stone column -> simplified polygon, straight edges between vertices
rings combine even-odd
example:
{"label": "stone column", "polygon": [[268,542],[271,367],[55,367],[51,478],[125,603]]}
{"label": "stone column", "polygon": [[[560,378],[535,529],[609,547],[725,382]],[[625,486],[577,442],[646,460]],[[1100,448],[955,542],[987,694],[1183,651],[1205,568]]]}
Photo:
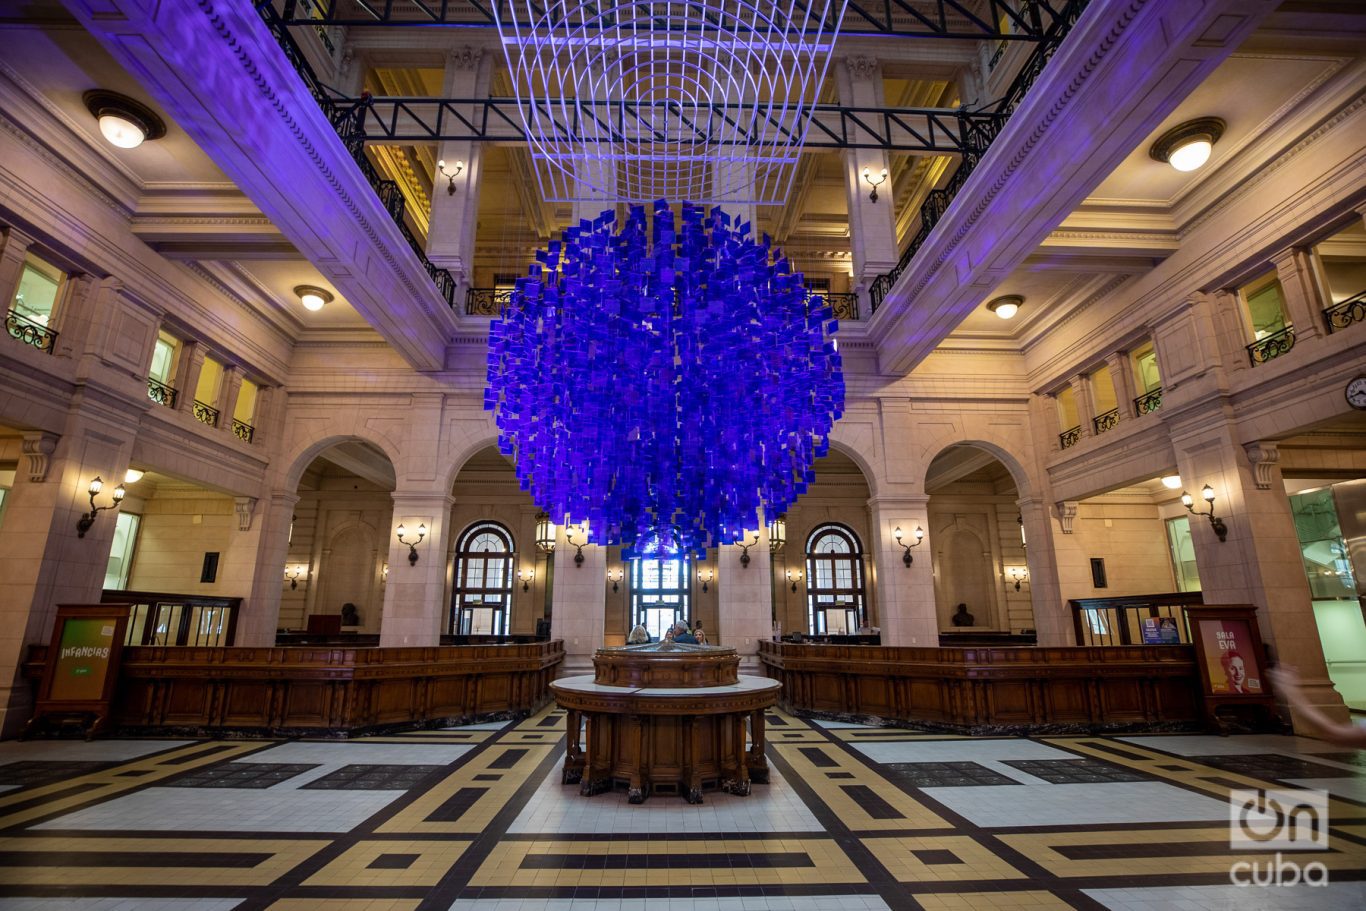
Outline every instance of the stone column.
{"label": "stone column", "polygon": [[[249,528],[238,530],[223,570],[225,577],[250,579],[250,587],[240,609],[236,630],[234,644],[241,646],[267,647],[274,645],[283,590],[283,572],[288,553],[290,529],[295,507],[300,498],[296,493],[277,491],[269,496],[268,502],[256,502]],[[302,582],[314,590],[312,574]]]}
{"label": "stone column", "polygon": [[1070,384],[1077,413],[1081,437],[1086,438],[1091,437],[1094,433],[1093,419],[1095,415],[1095,409],[1091,383],[1091,378],[1088,373],[1071,378]]}
{"label": "stone column", "polygon": [[1310,251],[1302,248],[1288,248],[1272,257],[1284,297],[1287,318],[1294,328],[1296,346],[1324,335],[1323,309],[1328,303],[1327,296],[1318,285]]}
{"label": "stone column", "polygon": [[1070,616],[1060,583],[1053,522],[1049,514],[1049,504],[1039,497],[1026,497],[1016,501],[1023,524],[1026,541],[1025,554],[1029,577],[1027,583],[1039,646],[1061,646],[1074,644]]}
{"label": "stone column", "polygon": [[[899,260],[895,221],[893,187],[890,177],[877,188],[878,200],[874,203],[870,198],[872,188],[862,177],[865,167],[876,177],[884,169],[891,171],[888,154],[878,149],[851,149],[843,153],[848,204],[854,287],[858,294],[861,313],[872,314],[868,290],[876,277],[891,270]],[[876,58],[852,55],[844,60],[844,65],[834,67],[841,104],[860,108],[884,108],[885,104],[881,66]],[[859,135],[861,139],[870,140],[874,137]]]}
{"label": "stone column", "polygon": [[[933,582],[932,543],[927,510],[928,495],[895,497],[879,496],[868,499],[873,540],[868,543],[876,579],[882,645],[893,646],[937,647],[939,628]],[[893,533],[898,526],[903,530],[903,540],[911,541],[912,530],[918,526],[926,530],[922,545],[912,548],[913,564],[909,568],[904,565],[904,548],[896,543]]]}
{"label": "stone column", "polygon": [[604,645],[606,622],[606,568],[607,548],[589,544],[582,547],[583,563],[576,562],[577,548],[566,541],[566,531],[572,531],[575,543],[583,543],[584,537],[578,526],[561,526],[557,528],[558,542],[553,557],[555,564],[552,598],[551,638],[563,640],[566,653],[561,675],[592,673],[591,659],[595,651]]}
{"label": "stone column", "polygon": [[4,523],[0,523],[0,714],[0,736],[12,736],[29,716],[32,694],[28,683],[19,676],[18,667],[30,645],[49,641],[57,604],[98,604],[109,559],[117,510],[102,510],[83,537],[78,537],[77,520],[90,510],[89,484],[96,475],[105,480],[103,491],[95,497],[96,506],[110,507],[114,488],[121,483],[129,462],[140,415],[131,405],[120,408],[114,398],[78,399],[68,413],[61,435],[46,434],[24,441],[28,464],[21,464],[14,485],[6,498]]}
{"label": "stone column", "polygon": [[219,429],[232,435],[233,414],[244,377],[242,369],[239,365],[225,365],[217,402],[215,406],[219,411]]}
{"label": "stone column", "polygon": [[[741,673],[758,673],[757,653],[758,641],[771,638],[772,624],[771,558],[767,525],[765,521],[760,524],[757,542],[748,547],[748,566],[742,565],[741,558],[745,551],[740,545],[723,545],[717,549],[715,586],[717,594],[718,630],[711,643],[734,647],[741,655]],[[751,531],[745,539],[747,544],[755,538]]]}
{"label": "stone column", "polygon": [[1122,422],[1133,419],[1136,415],[1134,409],[1134,399],[1137,395],[1135,385],[1134,374],[1130,357],[1128,351],[1120,351],[1107,356],[1106,360],[1117,400],[1118,420]]}
{"label": "stone column", "polygon": [[6,313],[12,307],[22,275],[25,257],[35,239],[14,227],[0,228],[0,306]]}
{"label": "stone column", "polygon": [[[1206,483],[1215,491],[1214,510],[1227,526],[1227,539],[1221,543],[1207,518],[1191,515],[1190,526],[1205,604],[1256,604],[1261,632],[1276,661],[1298,667],[1308,700],[1332,716],[1346,722],[1349,712],[1329,681],[1294,522],[1278,465],[1273,459],[1257,458],[1256,465],[1236,438],[1236,425],[1226,420],[1191,415],[1172,437],[1179,472],[1198,509],[1207,508],[1199,493]],[[1292,718],[1298,730],[1305,730],[1298,718]]]}
{"label": "stone column", "polygon": [[[428,257],[434,265],[448,270],[459,285],[457,304],[463,313],[463,292],[472,284],[479,198],[482,181],[482,144],[466,140],[442,141],[437,158],[445,161],[448,172],[453,172],[457,161],[464,162],[464,168],[452,182],[438,170],[433,177],[431,216],[426,248]],[[465,46],[447,52],[443,87],[444,97],[472,99],[488,97],[491,60],[482,50]],[[474,111],[466,106],[460,113],[473,117]]]}
{"label": "stone column", "polygon": [[[444,602],[447,570],[447,541],[453,496],[427,490],[405,490],[392,493],[394,508],[389,533],[388,563],[390,568],[386,586],[380,629],[380,645],[386,647],[413,646],[434,646],[439,644],[448,607]],[[397,527],[404,524],[407,541],[415,541],[419,525],[426,525],[426,534],[416,546],[417,563],[410,563],[410,546],[398,541]]]}
{"label": "stone column", "polygon": [[[175,374],[179,388],[176,410],[193,415],[197,386],[207,354],[205,346],[199,341],[186,341],[182,343]],[[207,401],[205,404],[212,407],[213,403]]]}

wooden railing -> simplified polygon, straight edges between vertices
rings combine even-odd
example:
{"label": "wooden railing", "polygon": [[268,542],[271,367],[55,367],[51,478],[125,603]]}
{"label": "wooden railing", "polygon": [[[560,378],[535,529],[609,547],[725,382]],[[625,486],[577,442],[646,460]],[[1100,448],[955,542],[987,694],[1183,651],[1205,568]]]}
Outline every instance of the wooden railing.
{"label": "wooden railing", "polygon": [[767,676],[783,682],[780,704],[789,709],[876,723],[901,723],[929,729],[979,734],[1195,729],[1200,721],[1199,678],[1191,646],[959,648],[810,645],[760,641],[759,658]]}
{"label": "wooden railing", "polygon": [[[524,715],[549,701],[549,683],[565,654],[559,640],[528,645],[390,648],[212,648],[132,647],[123,649],[117,694],[112,710],[115,726],[125,733],[156,734],[179,733],[289,736],[315,734],[342,736],[387,730],[462,723],[482,718]],[[23,672],[32,679],[40,679],[47,656],[47,646],[32,646]]]}
{"label": "wooden railing", "polygon": [[1070,600],[1076,644],[1088,646],[1110,646],[1142,643],[1142,620],[1146,618],[1170,619],[1175,622],[1181,643],[1191,642],[1184,611],[1185,606],[1203,604],[1201,592],[1180,593],[1167,593]]}

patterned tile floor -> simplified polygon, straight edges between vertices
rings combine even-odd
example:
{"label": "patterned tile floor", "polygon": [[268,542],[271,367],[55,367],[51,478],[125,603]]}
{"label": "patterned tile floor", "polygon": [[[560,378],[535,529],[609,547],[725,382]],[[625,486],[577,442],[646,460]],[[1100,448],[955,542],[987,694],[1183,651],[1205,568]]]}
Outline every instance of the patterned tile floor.
{"label": "patterned tile floor", "polygon": [[[562,713],[548,710],[528,719],[341,742],[140,740],[0,743],[0,911],[738,911],[939,911],[1085,909],[1160,911],[1358,910],[1366,906],[1366,756],[1306,738],[1197,736],[963,738],[772,715],[768,753],[773,775],[748,798],[710,792],[699,807],[663,795],[632,807],[621,792],[583,798],[558,782],[564,746]],[[1328,850],[1286,853],[1284,859],[1321,863],[1328,885],[1233,885],[1229,873],[1238,862],[1266,866],[1273,853],[1229,848],[1229,790],[1237,788],[1312,788],[1330,792]]]}

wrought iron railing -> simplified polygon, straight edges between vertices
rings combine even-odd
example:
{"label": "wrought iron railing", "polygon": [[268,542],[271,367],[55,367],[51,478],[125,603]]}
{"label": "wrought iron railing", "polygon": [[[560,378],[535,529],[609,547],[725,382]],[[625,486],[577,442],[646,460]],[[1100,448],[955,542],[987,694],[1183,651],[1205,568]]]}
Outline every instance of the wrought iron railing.
{"label": "wrought iron railing", "polygon": [[248,443],[252,442],[254,435],[254,427],[251,425],[237,419],[233,419],[231,427],[233,434],[239,439]]}
{"label": "wrought iron railing", "polygon": [[965,151],[953,176],[943,188],[930,191],[921,209],[919,228],[892,270],[874,279],[869,290],[871,312],[875,313],[898,279],[905,271],[987,150],[990,144],[1002,130],[1088,4],[1090,0],[1069,0],[1045,31],[1042,38],[1026,60],[1003,98],[990,107],[997,117],[987,122],[962,122],[961,129],[964,146],[973,146],[972,151]]}
{"label": "wrought iron railing", "polygon": [[830,307],[835,318],[839,321],[859,321],[859,307],[857,294],[853,293],[821,293]]}
{"label": "wrought iron railing", "polygon": [[499,316],[502,310],[511,300],[513,290],[509,288],[468,288],[466,296],[466,306],[465,311],[467,315],[486,316],[494,317]]}
{"label": "wrought iron railing", "polygon": [[1141,416],[1155,412],[1161,408],[1162,402],[1162,387],[1157,387],[1133,399],[1136,415]]}
{"label": "wrought iron railing", "polygon": [[1060,444],[1062,449],[1067,449],[1079,442],[1081,435],[1081,426],[1079,425],[1063,431],[1059,436]]}
{"label": "wrought iron railing", "polygon": [[1103,433],[1116,427],[1119,422],[1119,411],[1117,407],[1092,418],[1094,431],[1097,435]]}
{"label": "wrought iron railing", "polygon": [[6,313],[5,327],[8,334],[14,339],[48,353],[53,353],[58,333],[39,323],[10,310]]}
{"label": "wrought iron railing", "polygon": [[1245,346],[1252,366],[1264,363],[1287,353],[1293,348],[1295,340],[1294,326],[1287,327]]}
{"label": "wrought iron railing", "polygon": [[365,153],[364,128],[367,105],[361,105],[344,112],[338,110],[328,89],[317,76],[288,29],[270,3],[259,3],[256,8],[285,54],[339,137],[353,137],[343,140],[343,144],[425,270],[448,305],[454,308],[457,284],[449,271],[437,267],[427,258],[425,249],[408,226],[404,215],[405,201],[396,182],[383,178]]}
{"label": "wrought iron railing", "polygon": [[149,377],[147,381],[149,399],[156,403],[174,409],[178,394],[175,388]]}
{"label": "wrought iron railing", "polygon": [[211,427],[217,427],[220,414],[218,410],[202,402],[195,400],[193,404],[193,413],[195,418],[200,422]]}
{"label": "wrought iron railing", "polygon": [[1329,307],[1323,311],[1328,332],[1331,333],[1349,326],[1355,322],[1366,322],[1366,292],[1363,292]]}

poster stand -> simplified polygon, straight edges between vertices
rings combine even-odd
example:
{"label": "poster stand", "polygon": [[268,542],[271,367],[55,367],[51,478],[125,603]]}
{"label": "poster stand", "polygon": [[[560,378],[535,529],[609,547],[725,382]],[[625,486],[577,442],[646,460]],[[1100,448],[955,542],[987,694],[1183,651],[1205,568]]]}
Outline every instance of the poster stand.
{"label": "poster stand", "polygon": [[[1222,734],[1252,726],[1279,730],[1282,726],[1277,714],[1275,700],[1265,673],[1270,662],[1256,620],[1256,607],[1252,605],[1205,605],[1185,607],[1200,678],[1206,720]],[[1251,718],[1258,724],[1248,725]]]}
{"label": "poster stand", "polygon": [[21,740],[46,725],[80,723],[88,741],[108,725],[128,618],[126,605],[102,604],[98,605],[59,605],[48,655],[36,698],[34,713],[21,734]]}

